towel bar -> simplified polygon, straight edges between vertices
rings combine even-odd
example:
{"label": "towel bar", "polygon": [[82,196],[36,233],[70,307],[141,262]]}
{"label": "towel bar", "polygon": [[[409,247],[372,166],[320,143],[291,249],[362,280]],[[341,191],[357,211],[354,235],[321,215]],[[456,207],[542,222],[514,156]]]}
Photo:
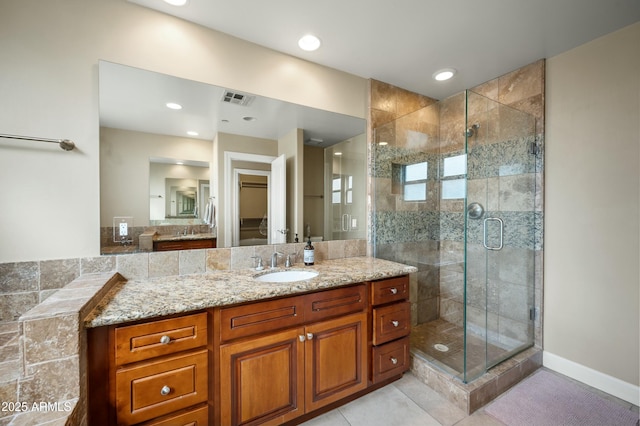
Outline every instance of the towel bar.
{"label": "towel bar", "polygon": [[0,134],[0,138],[16,139],[21,140],[27,140],[43,142],[52,143],[58,143],[61,149],[67,151],[72,151],[75,147],[75,143],[67,139],[54,139],[34,137],[13,135],[4,134]]}

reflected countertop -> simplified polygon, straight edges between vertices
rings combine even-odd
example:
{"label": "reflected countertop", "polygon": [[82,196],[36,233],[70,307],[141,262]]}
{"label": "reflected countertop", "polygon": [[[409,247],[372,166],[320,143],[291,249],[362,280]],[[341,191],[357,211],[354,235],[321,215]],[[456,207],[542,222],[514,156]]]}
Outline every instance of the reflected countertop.
{"label": "reflected countertop", "polygon": [[123,279],[116,283],[86,318],[85,326],[90,328],[194,311],[217,306],[222,306],[326,289],[361,282],[403,275],[417,271],[415,267],[370,257],[353,257],[323,261],[307,267],[302,264],[296,264],[288,269],[311,270],[318,272],[318,276],[308,280],[284,283],[270,283],[256,281],[254,277],[266,272],[251,269],[218,271],[202,274],[185,275],[129,280]]}
{"label": "reflected countertop", "polygon": [[176,241],[195,240],[212,239],[216,239],[216,235],[209,233],[203,233],[191,234],[189,233],[185,235],[182,234],[178,235],[162,235],[156,234],[153,238],[154,241]]}

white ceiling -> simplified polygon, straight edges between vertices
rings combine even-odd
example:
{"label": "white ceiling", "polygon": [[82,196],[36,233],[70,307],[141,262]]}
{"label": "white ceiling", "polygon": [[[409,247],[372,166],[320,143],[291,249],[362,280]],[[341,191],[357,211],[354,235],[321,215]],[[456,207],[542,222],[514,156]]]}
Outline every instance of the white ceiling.
{"label": "white ceiling", "polygon": [[[366,78],[372,78],[438,99],[443,98],[492,79],[542,58],[548,58],[640,20],[640,0],[345,0],[189,0],[186,7],[171,6],[160,0],[128,0],[134,3],[170,14],[272,49]],[[297,40],[306,33],[313,33],[321,39],[322,47],[315,52],[303,52],[297,46]],[[437,82],[432,79],[433,72],[444,67],[457,68],[457,76],[446,82]]]}
{"label": "white ceiling", "polygon": [[[99,84],[100,126],[188,138],[187,131],[198,131],[197,139],[213,140],[217,132],[222,132],[273,140],[277,140],[295,129],[304,129],[305,144],[322,147],[326,147],[351,138],[365,132],[366,120],[259,96],[253,96],[252,101],[246,106],[222,102],[225,88],[104,61],[99,62]],[[173,102],[184,106],[179,112],[166,107],[166,102]],[[247,121],[243,117],[255,117],[256,121]]]}

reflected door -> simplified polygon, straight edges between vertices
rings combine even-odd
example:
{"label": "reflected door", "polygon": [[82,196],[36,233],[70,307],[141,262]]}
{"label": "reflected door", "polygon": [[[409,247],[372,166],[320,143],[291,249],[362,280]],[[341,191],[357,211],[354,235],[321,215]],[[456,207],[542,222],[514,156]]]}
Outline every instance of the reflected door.
{"label": "reflected door", "polygon": [[281,155],[271,163],[271,181],[269,187],[269,218],[268,222],[269,236],[268,244],[273,244],[286,243],[287,230],[286,229],[286,160],[285,155]]}

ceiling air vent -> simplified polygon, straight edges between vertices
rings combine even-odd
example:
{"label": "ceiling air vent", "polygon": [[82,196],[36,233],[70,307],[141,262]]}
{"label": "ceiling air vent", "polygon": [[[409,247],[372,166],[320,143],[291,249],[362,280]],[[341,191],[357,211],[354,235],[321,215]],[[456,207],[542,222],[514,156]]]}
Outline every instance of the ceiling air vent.
{"label": "ceiling air vent", "polygon": [[228,90],[225,90],[222,99],[223,102],[244,106],[248,106],[254,98],[254,96],[250,96],[245,94]]}

